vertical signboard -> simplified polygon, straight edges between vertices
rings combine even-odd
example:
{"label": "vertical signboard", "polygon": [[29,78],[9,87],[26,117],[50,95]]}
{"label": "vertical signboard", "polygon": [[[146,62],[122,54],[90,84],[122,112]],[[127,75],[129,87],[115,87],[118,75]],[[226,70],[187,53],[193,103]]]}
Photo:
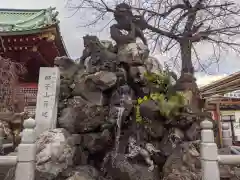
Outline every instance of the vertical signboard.
{"label": "vertical signboard", "polygon": [[58,100],[60,85],[60,73],[58,68],[56,67],[41,67],[40,70],[38,86],[37,102],[36,109],[35,117],[36,123],[36,132],[38,137],[42,132],[55,128],[56,128],[57,118],[57,114]]}

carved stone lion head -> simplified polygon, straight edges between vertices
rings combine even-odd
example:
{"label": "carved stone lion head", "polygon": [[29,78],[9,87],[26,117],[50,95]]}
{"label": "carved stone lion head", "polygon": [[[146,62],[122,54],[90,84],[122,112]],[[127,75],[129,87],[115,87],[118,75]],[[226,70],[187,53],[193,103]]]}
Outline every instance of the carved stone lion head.
{"label": "carved stone lion head", "polygon": [[72,66],[76,64],[75,63],[74,60],[73,60],[66,56],[61,56],[63,57],[56,57],[54,61],[54,64],[55,66],[60,68],[61,69],[67,69]]}
{"label": "carved stone lion head", "polygon": [[87,35],[85,36],[83,36],[84,47],[87,48],[89,48],[91,50],[96,47],[97,44],[100,44],[100,41],[97,36]]}

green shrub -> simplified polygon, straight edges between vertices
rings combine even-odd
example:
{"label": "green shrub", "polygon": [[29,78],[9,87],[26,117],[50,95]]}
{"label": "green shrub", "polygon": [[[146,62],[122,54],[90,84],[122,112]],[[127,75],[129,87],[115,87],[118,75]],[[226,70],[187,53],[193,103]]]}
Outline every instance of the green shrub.
{"label": "green shrub", "polygon": [[142,98],[139,97],[137,101],[136,110],[136,122],[141,123],[143,123],[143,119],[140,114],[140,105],[145,101],[149,100],[153,100],[158,104],[160,113],[163,116],[169,119],[169,118],[173,118],[179,115],[180,111],[180,110],[184,105],[184,97],[182,93],[171,91],[173,90],[173,86],[171,83],[171,79],[169,71],[164,72],[160,74],[152,73],[146,73],[145,76],[148,82],[155,86],[159,91],[160,92],[150,93],[149,95]]}

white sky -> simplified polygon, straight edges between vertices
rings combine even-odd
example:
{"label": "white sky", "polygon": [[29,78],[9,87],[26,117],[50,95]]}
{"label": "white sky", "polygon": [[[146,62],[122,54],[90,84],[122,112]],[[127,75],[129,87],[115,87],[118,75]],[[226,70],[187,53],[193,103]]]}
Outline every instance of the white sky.
{"label": "white sky", "polygon": [[[70,18],[68,17],[72,14],[66,9],[66,0],[9,0],[0,0],[0,8],[31,9],[31,8],[36,9],[46,8],[51,6],[56,7],[59,12],[60,26],[62,35],[68,51],[70,55],[74,58],[80,57],[83,48],[82,39],[83,36],[90,33],[95,33],[91,29],[81,28],[76,28],[79,24],[79,20],[80,18],[78,14]],[[196,74],[198,85],[204,85],[216,80],[225,76],[232,73],[240,70],[240,58],[235,56],[228,56],[230,57],[220,63],[218,71],[215,66],[211,71],[215,74],[211,76],[204,75],[200,73]],[[102,39],[108,39],[109,37],[108,30],[106,30],[96,34]],[[92,14],[85,13],[86,18]],[[207,49],[203,48],[203,52],[207,53]],[[167,57],[162,57],[163,60]],[[161,57],[159,54],[159,60]]]}

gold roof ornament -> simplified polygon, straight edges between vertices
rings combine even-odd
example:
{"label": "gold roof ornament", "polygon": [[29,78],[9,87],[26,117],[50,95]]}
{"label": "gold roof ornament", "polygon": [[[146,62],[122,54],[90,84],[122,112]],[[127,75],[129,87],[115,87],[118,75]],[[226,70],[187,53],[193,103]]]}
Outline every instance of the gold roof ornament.
{"label": "gold roof ornament", "polygon": [[45,39],[50,42],[54,41],[55,39],[55,35],[53,33],[49,32],[48,33],[44,33],[39,36],[39,39]]}
{"label": "gold roof ornament", "polygon": [[32,49],[33,52],[37,52],[38,51],[38,47],[34,45]]}

